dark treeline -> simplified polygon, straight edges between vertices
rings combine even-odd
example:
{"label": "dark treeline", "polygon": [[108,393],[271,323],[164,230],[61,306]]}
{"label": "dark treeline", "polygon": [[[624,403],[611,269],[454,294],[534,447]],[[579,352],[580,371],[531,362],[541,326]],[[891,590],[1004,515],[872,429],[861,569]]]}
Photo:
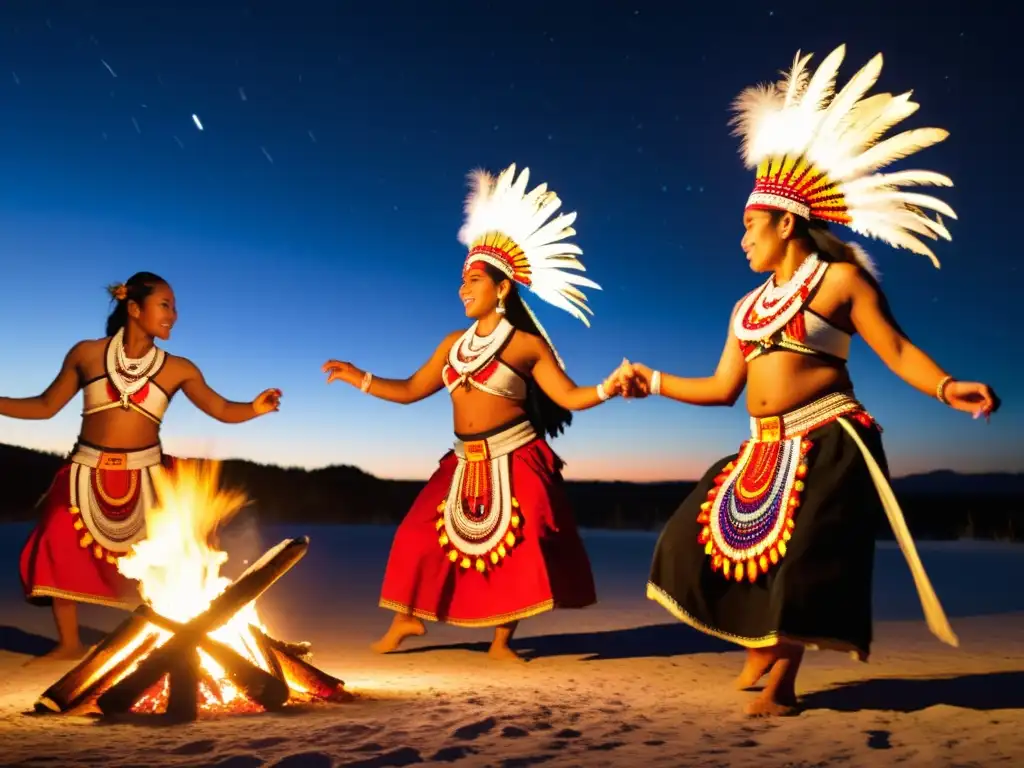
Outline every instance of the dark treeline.
{"label": "dark treeline", "polygon": [[[291,469],[233,460],[223,462],[223,484],[244,489],[252,501],[252,513],[263,523],[292,521],[310,524],[393,524],[401,520],[424,482],[383,480],[350,466],[334,466],[316,470]],[[955,539],[965,537],[1024,540],[1024,474],[960,475],[948,471],[898,478],[893,484],[913,535],[922,539]],[[572,481],[567,486],[579,526],[595,528],[658,530],[695,484],[691,482],[645,483]],[[0,443],[0,466],[6,491],[0,498],[0,522],[31,521],[36,515],[35,504],[49,486],[64,457]],[[881,538],[892,538],[886,520],[881,520],[878,533]]]}

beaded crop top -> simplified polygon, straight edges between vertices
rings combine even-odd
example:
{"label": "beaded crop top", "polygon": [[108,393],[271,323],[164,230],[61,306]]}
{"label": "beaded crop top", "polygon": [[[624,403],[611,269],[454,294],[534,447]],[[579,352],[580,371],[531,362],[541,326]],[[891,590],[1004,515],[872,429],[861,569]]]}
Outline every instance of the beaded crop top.
{"label": "beaded crop top", "polygon": [[159,425],[169,405],[169,399],[166,393],[151,380],[137,392],[128,397],[127,405],[123,403],[120,395],[106,376],[102,376],[87,383],[83,388],[84,404],[83,417],[119,407],[128,410],[133,410]]}
{"label": "beaded crop top", "polygon": [[809,301],[828,269],[829,263],[821,261],[816,254],[806,258],[791,279],[781,287],[776,287],[773,278],[747,296],[740,304],[733,322],[733,329],[746,362],[773,351],[788,351],[843,362],[848,359],[851,336],[808,308]]}
{"label": "beaded crop top", "polygon": [[500,353],[511,339],[515,328],[503,318],[492,333],[485,337],[476,335],[476,323],[461,336],[451,347],[447,361],[442,370],[443,383],[448,391],[452,392],[460,385],[493,395],[517,401],[524,401],[528,394],[527,382],[523,377],[500,358]]}
{"label": "beaded crop top", "polygon": [[[155,348],[151,351],[149,360],[142,371],[131,379],[130,384],[123,377],[121,368],[123,331],[119,331],[108,344],[105,356],[106,374],[89,381],[83,387],[84,406],[82,417],[117,408],[135,411],[159,426],[171,399],[153,380],[166,363],[166,353],[161,349]],[[121,381],[121,386],[116,385],[115,381]]]}

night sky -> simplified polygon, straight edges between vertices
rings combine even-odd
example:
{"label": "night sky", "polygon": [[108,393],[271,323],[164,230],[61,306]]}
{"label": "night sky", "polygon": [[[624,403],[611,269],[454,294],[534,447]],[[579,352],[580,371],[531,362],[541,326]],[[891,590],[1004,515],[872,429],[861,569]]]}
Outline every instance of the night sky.
{"label": "night sky", "polygon": [[[915,155],[906,165],[949,174],[957,186],[937,193],[957,210],[952,243],[938,242],[939,272],[924,257],[867,242],[906,333],[958,377],[989,382],[1005,401],[990,425],[948,410],[897,380],[858,338],[850,363],[859,395],[883,425],[894,474],[946,468],[968,471],[1022,470],[1019,341],[1010,331],[1019,316],[1018,221],[1020,86],[1010,62],[1019,22],[995,16],[990,3],[740,3],[600,2],[217,2],[210,11],[187,4],[6,0],[0,8],[0,395],[28,397],[46,388],[73,342],[100,336],[109,306],[104,286],[144,269],[166,276],[177,292],[180,318],[167,349],[196,361],[212,385],[231,399],[248,400],[270,385],[284,390],[282,412],[239,426],[218,425],[178,395],[162,431],[169,451],[305,466],[350,462],[385,477],[425,478],[452,440],[448,395],[405,407],[374,400],[345,385],[326,386],[319,367],[329,356],[348,360],[381,376],[405,377],[423,362],[444,334],[467,324],[456,294],[465,250],[456,242],[469,169],[529,165],[533,182],[547,181],[574,211],[588,274],[605,288],[589,295],[596,315],[592,329],[536,298],[532,303],[578,383],[595,384],[626,356],[680,375],[709,375],[717,363],[733,302],[758,283],[740,251],[742,207],[752,184],[727,125],[729,103],[741,89],[788,68],[797,49],[815,53],[813,67],[839,42],[849,45],[841,83],[879,50],[886,56],[879,90],[912,91],[922,108],[904,126],[938,125],[952,131],[947,142]],[[555,445],[571,478],[688,479],[737,446],[748,428],[743,408],[706,410],[653,399],[610,404],[581,414]],[[59,451],[70,449],[79,425],[80,397],[49,423],[0,419],[0,441]]]}

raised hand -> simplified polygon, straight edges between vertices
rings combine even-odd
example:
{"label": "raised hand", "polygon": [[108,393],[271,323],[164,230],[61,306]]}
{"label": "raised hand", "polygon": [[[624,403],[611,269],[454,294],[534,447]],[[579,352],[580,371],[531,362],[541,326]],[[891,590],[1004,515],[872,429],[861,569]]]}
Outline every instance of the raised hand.
{"label": "raised hand", "polygon": [[985,417],[986,419],[1000,407],[1001,403],[998,397],[988,385],[982,383],[951,380],[944,386],[943,395],[948,405],[955,409],[973,414],[974,418]]}
{"label": "raised hand", "polygon": [[363,375],[363,372],[350,363],[336,360],[328,360],[322,367],[322,371],[327,374],[327,383],[329,384],[335,381],[342,381],[353,386],[360,386]]}
{"label": "raised hand", "polygon": [[280,400],[283,392],[279,389],[273,388],[264,391],[259,394],[252,403],[253,408],[257,415],[263,415],[267,413],[279,411],[280,405]]}

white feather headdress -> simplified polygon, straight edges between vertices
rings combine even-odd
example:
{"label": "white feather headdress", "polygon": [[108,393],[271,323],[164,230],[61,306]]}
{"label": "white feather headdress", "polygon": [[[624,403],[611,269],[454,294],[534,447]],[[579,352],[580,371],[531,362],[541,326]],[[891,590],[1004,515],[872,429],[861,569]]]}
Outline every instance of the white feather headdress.
{"label": "white feather headdress", "polygon": [[836,76],[846,51],[842,44],[828,55],[812,75],[807,66],[812,55],[796,54],[792,68],[779,83],[752,87],[743,91],[734,102],[736,134],[742,137],[742,153],[748,167],[757,169],[755,187],[746,207],[787,210],[800,217],[844,224],[858,233],[928,257],[937,268],[938,258],[918,237],[952,239],[940,217],[930,218],[924,208],[956,220],[951,207],[933,196],[906,191],[900,187],[917,185],[952,186],[950,178],[932,171],[914,170],[880,173],[885,166],[945,139],[949,132],[936,128],[911,129],[879,141],[885,132],[915,112],[920,106],[910,100],[910,92],[894,96],[887,93],[865,96],[882,71],[882,54],[877,54],[836,93]]}
{"label": "white feather headdress", "polygon": [[512,280],[528,288],[541,299],[566,311],[589,326],[588,314],[593,314],[580,287],[601,290],[599,285],[579,273],[586,270],[578,258],[582,253],[580,247],[566,240],[577,233],[572,227],[577,213],[563,213],[550,220],[562,204],[558,196],[543,183],[527,193],[530,169],[526,168],[515,178],[516,165],[512,164],[495,178],[485,171],[477,170],[469,175],[471,190],[465,202],[465,221],[458,234],[459,241],[470,249],[463,269],[476,262],[485,262],[499,269]]}

